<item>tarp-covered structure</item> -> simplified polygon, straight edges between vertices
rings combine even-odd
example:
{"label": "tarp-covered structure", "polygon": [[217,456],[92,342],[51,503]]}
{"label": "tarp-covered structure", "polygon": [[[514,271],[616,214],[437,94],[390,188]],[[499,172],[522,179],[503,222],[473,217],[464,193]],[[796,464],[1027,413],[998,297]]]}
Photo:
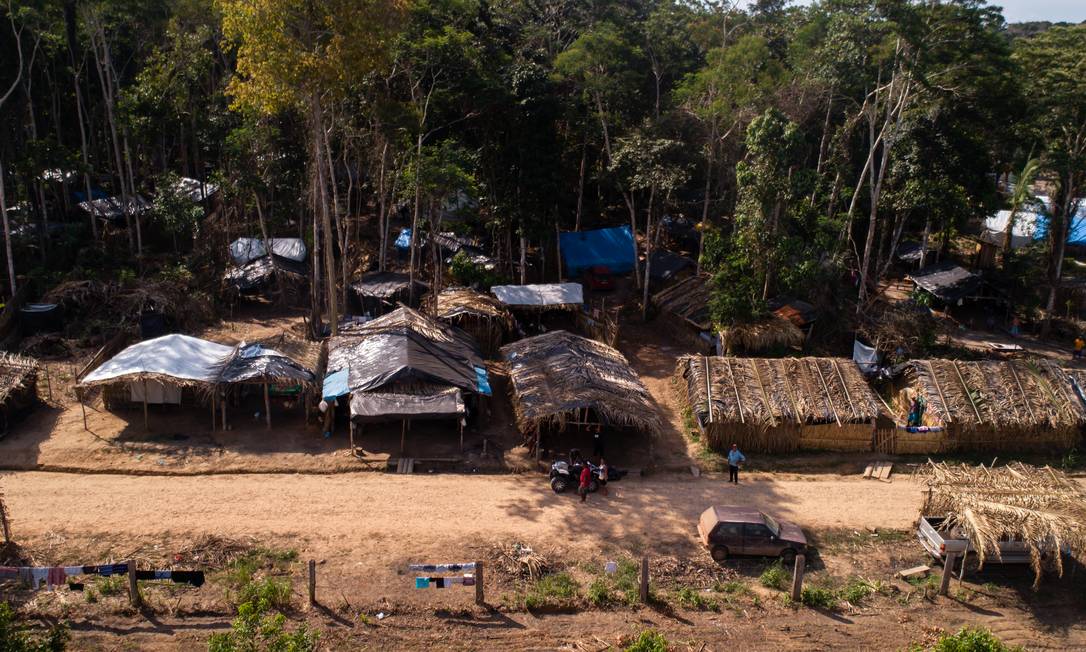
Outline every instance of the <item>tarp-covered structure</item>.
{"label": "tarp-covered structure", "polygon": [[224,288],[238,294],[250,294],[270,287],[278,274],[280,288],[297,299],[301,296],[310,271],[306,263],[308,252],[304,241],[298,238],[269,238],[266,246],[262,238],[242,237],[230,244],[229,253],[234,266],[226,270],[223,279]]}
{"label": "tarp-covered structure", "polygon": [[362,312],[374,316],[381,315],[395,309],[398,303],[410,304],[413,295],[415,305],[429,287],[419,279],[414,279],[414,292],[410,291],[413,285],[409,274],[390,271],[373,271],[365,274],[350,286]]}
{"label": "tarp-covered structure", "polygon": [[945,262],[934,265],[930,265],[919,271],[906,277],[918,287],[944,303],[950,305],[955,304],[962,300],[976,296],[983,287],[983,280],[981,276],[971,272],[960,266],[950,262]]}
{"label": "tarp-covered structure", "polygon": [[401,307],[392,312],[365,323],[347,324],[328,343],[327,373],[324,386],[324,400],[328,401],[349,394],[353,437],[353,424],[398,420],[451,418],[460,421],[466,414],[465,396],[488,396],[491,392],[486,366],[473,339],[464,331],[406,307]]}
{"label": "tarp-covered structure", "polygon": [[515,326],[512,314],[504,305],[493,296],[469,288],[455,287],[446,289],[439,293],[436,299],[436,316],[441,320],[462,329],[475,339],[485,356],[493,356],[498,353],[498,349],[513,331]]}
{"label": "tarp-covered structure", "polygon": [[6,434],[9,427],[31,410],[38,402],[37,390],[38,360],[9,353],[0,353],[0,420],[0,438]]}
{"label": "tarp-covered structure", "polygon": [[107,386],[115,391],[106,394],[107,404],[125,402],[149,404],[181,404],[184,390],[195,390],[195,396],[201,399],[211,396],[213,401],[234,386],[246,384],[271,385],[313,385],[315,377],[312,369],[285,354],[260,344],[242,344],[231,346],[181,334],[171,334],[130,345],[82,378],[81,387]]}
{"label": "tarp-covered structure", "polygon": [[304,241],[299,238],[269,238],[267,248],[262,238],[242,237],[231,243],[229,247],[231,258],[236,265],[240,266],[268,255],[268,247],[272,254],[291,261],[301,263],[306,260],[308,252]]}
{"label": "tarp-covered structure", "polygon": [[686,398],[699,428],[714,449],[725,451],[735,442],[742,449],[763,452],[787,452],[803,449],[843,451],[867,451],[872,449],[876,420],[884,410],[879,399],[852,360],[831,358],[744,358],[713,356],[685,356],[679,359],[677,373],[686,390]]}
{"label": "tarp-covered structure", "polygon": [[[1047,208],[1050,204],[1049,197],[1039,196],[1014,214],[1011,243],[1012,251],[1046,239],[1048,235],[1049,214]],[[1011,217],[1011,210],[1001,210],[985,219],[979,238],[982,242],[999,247],[1003,246],[1006,230]],[[1068,228],[1067,244],[1074,246],[1086,246],[1086,201],[1079,200],[1076,212]]]}
{"label": "tarp-covered structure", "polygon": [[278,272],[282,278],[296,284],[304,283],[307,279],[309,270],[305,264],[273,255],[259,258],[248,262],[241,266],[228,269],[224,275],[224,285],[240,293],[244,293],[261,290],[269,285]]}
{"label": "tarp-covered structure", "polygon": [[179,194],[194,202],[199,203],[208,199],[218,192],[218,188],[215,184],[208,182],[202,182],[196,179],[185,177],[180,177],[174,186],[173,190]]}
{"label": "tarp-covered structure", "polygon": [[530,446],[534,446],[538,459],[541,430],[562,431],[570,424],[634,428],[654,436],[660,432],[660,421],[649,394],[639,377],[619,351],[602,343],[563,331],[554,331],[507,344],[501,350],[503,359],[509,364],[512,398],[518,425]]}
{"label": "tarp-covered structure", "polygon": [[560,233],[560,247],[565,273],[572,277],[580,276],[585,270],[598,266],[607,267],[613,274],[626,274],[633,270],[635,256],[634,239],[629,225],[592,230]]}
{"label": "tarp-covered structure", "polygon": [[662,249],[652,251],[649,255],[650,264],[649,269],[650,281],[662,285],[668,284],[679,279],[685,271],[693,271],[696,267],[696,263],[692,258]]}
{"label": "tarp-covered structure", "polygon": [[[1064,450],[1077,445],[1081,438],[1081,427],[1086,424],[1086,408],[1075,393],[1071,376],[1050,359],[966,361],[931,359],[908,361],[894,385],[891,403],[897,423],[893,452],[922,453],[961,451],[1015,451],[1022,452]],[[909,416],[918,397],[922,399],[923,408],[918,419],[910,423]]]}
{"label": "tarp-covered structure", "polygon": [[536,310],[577,310],[581,308],[584,302],[583,289],[580,283],[558,283],[554,284],[541,284],[492,286],[491,291],[500,302],[510,308]]}
{"label": "tarp-covered structure", "polygon": [[78,206],[83,210],[92,215],[109,221],[119,221],[125,218],[126,209],[129,216],[139,216],[151,209],[151,204],[143,197],[135,194],[124,199],[117,197],[109,197],[80,202]]}

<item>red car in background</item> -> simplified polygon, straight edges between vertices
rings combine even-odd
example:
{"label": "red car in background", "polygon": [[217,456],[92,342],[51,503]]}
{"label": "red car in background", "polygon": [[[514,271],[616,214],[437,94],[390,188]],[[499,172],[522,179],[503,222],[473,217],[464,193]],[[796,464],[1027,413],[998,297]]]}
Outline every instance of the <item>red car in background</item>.
{"label": "red car in background", "polygon": [[607,266],[598,265],[584,270],[582,277],[582,281],[590,290],[613,290],[615,285],[614,278],[611,271]]}

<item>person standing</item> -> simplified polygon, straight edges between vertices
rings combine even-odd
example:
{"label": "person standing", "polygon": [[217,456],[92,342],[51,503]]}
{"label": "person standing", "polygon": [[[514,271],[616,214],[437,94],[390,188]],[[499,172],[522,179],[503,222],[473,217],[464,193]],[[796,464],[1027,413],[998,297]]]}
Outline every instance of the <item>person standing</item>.
{"label": "person standing", "polygon": [[586,462],[582,467],[579,479],[579,492],[581,496],[581,502],[584,503],[586,502],[592,477],[592,472],[590,467]]}
{"label": "person standing", "polygon": [[601,456],[600,460],[599,473],[599,485],[601,488],[604,496],[609,496],[609,492],[607,487],[608,473],[608,467],[606,461]]}
{"label": "person standing", "polygon": [[733,443],[728,453],[729,475],[729,482],[738,484],[739,470],[740,465],[746,460],[745,456],[739,451],[737,444]]}
{"label": "person standing", "polygon": [[604,453],[604,437],[600,426],[596,426],[593,436],[593,457],[603,458]]}
{"label": "person standing", "polygon": [[1074,348],[1073,355],[1073,359],[1082,359],[1083,357],[1084,349],[1086,349],[1086,341],[1081,334],[1076,336],[1073,344]]}

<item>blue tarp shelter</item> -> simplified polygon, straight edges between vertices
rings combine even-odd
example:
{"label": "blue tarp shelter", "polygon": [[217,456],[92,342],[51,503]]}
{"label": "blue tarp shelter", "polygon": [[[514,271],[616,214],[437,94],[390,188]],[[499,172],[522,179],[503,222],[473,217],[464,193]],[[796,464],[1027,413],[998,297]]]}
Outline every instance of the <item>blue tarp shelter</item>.
{"label": "blue tarp shelter", "polygon": [[412,230],[408,226],[407,228],[403,228],[394,242],[394,246],[401,251],[409,251],[411,245]]}
{"label": "blue tarp shelter", "polygon": [[571,277],[580,276],[586,269],[596,266],[607,266],[613,274],[625,274],[633,271],[634,241],[630,226],[617,227],[585,231],[560,233],[560,247],[566,274]]}

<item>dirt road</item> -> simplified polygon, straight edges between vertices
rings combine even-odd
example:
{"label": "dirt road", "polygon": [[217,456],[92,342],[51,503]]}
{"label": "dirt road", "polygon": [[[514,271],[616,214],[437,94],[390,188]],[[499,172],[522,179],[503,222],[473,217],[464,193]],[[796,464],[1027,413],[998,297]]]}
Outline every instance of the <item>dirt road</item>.
{"label": "dirt road", "polygon": [[[571,545],[597,546],[599,538],[651,548],[692,540],[697,515],[710,503],[754,505],[810,528],[841,527],[904,528],[914,520],[920,497],[920,488],[905,477],[888,484],[852,479],[753,479],[735,487],[709,477],[663,476],[646,479],[630,478],[612,484],[612,497],[592,495],[587,506],[581,506],[573,494],[553,495],[542,477],[440,475],[407,477],[369,473],[334,475],[228,475],[193,477],[126,476],[17,472],[0,476],[8,503],[22,533],[36,536],[55,530],[137,536],[155,533],[212,533],[224,536],[306,536],[319,548],[334,541],[388,541],[390,546],[409,539],[417,545],[440,545],[475,537],[539,540],[560,537]],[[591,528],[576,524],[591,518]]]}

